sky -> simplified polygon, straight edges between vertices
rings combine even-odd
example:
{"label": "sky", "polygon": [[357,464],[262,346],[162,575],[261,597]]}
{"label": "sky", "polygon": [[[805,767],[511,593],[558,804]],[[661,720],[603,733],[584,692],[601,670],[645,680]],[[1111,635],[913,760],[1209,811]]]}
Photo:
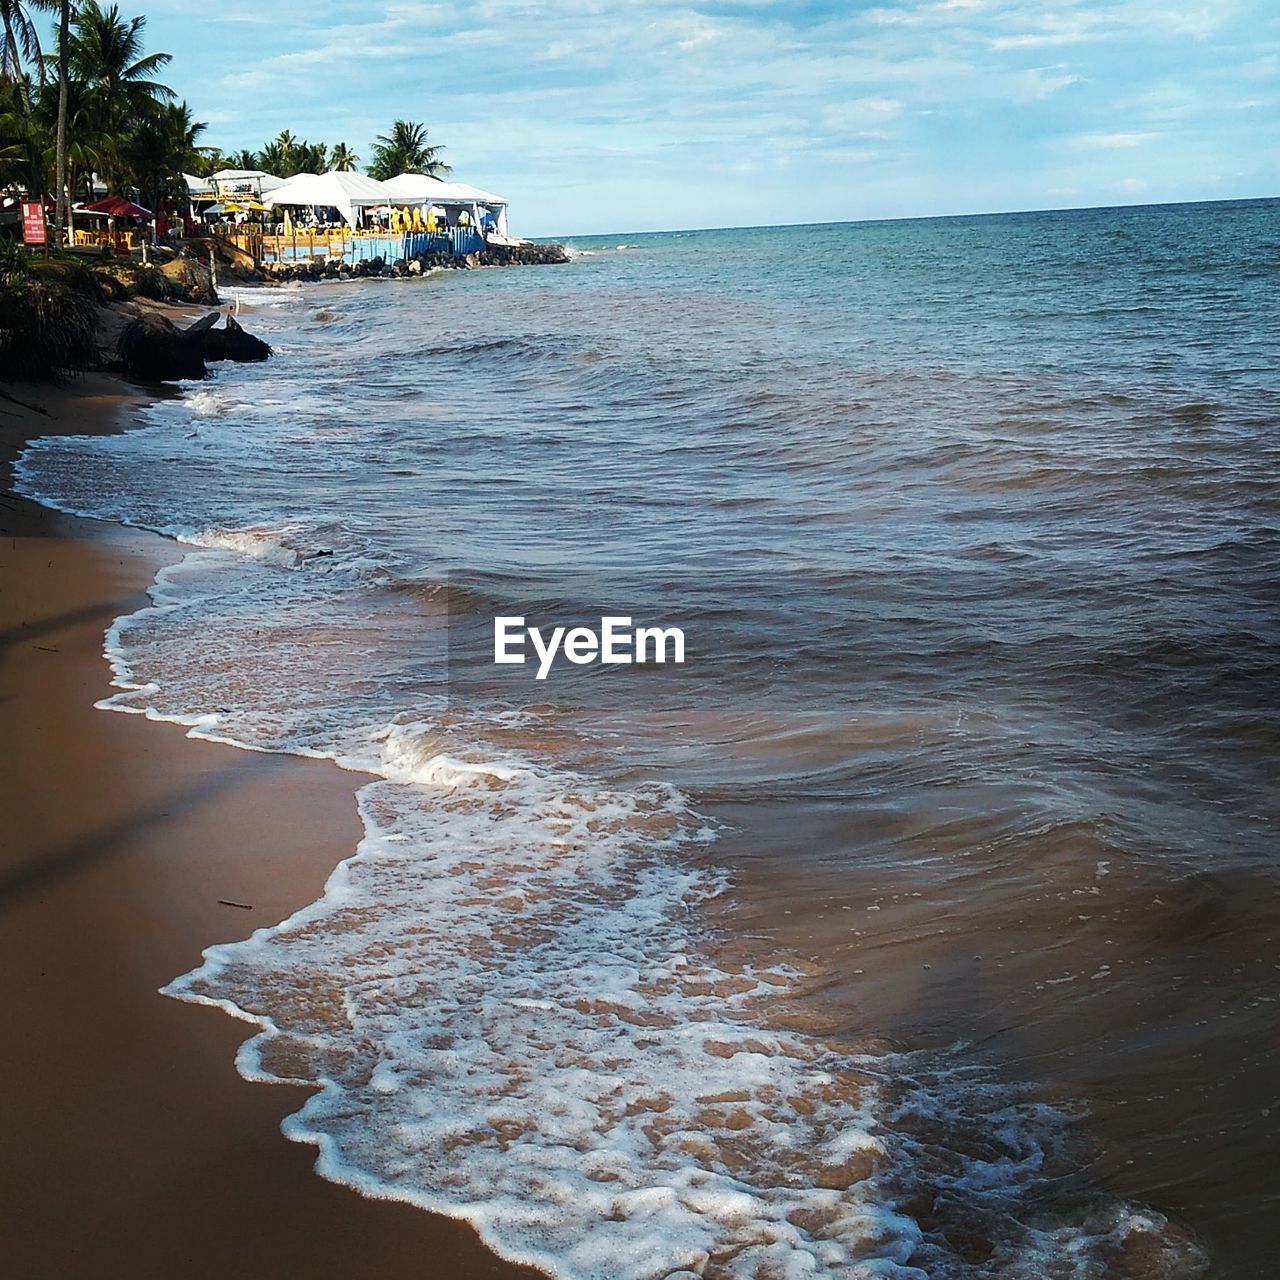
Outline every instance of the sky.
{"label": "sky", "polygon": [[514,233],[545,236],[1267,196],[1280,195],[1280,5],[1271,0],[967,0],[656,2],[652,0],[560,0],[546,6],[506,0],[438,4],[407,0],[269,5],[257,0],[119,0],[124,14],[147,13],[147,47],[175,55],[163,77],[208,125],[207,140],[225,150],[260,146],[283,128],[312,141],[347,142],[367,162],[374,138],[398,117],[426,123],[458,179],[510,197]]}

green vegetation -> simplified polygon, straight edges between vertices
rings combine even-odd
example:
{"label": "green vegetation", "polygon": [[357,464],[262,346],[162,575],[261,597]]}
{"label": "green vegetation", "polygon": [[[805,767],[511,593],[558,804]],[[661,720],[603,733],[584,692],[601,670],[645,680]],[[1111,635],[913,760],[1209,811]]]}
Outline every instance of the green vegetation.
{"label": "green vegetation", "polygon": [[[145,49],[146,17],[123,17],[117,4],[94,0],[0,0],[0,192],[57,200],[56,226],[66,228],[71,203],[94,200],[95,183],[153,210],[185,206],[188,195],[184,174],[208,175],[226,168],[267,171],[286,178],[301,172],[355,171],[361,159],[347,143],[312,143],[283,131],[259,150],[226,154],[204,143],[206,127],[161,79],[172,56]],[[100,304],[129,298],[205,300],[212,292],[208,269],[183,256],[158,266],[105,257],[91,264],[67,253],[27,254],[6,234],[0,234],[0,378],[35,379],[57,377],[98,363],[96,326]],[[371,176],[385,178],[403,171],[442,175],[451,171],[422,123],[398,120],[372,143]],[[42,46],[36,20],[40,13],[57,14],[49,40]]]}
{"label": "green vegetation", "polygon": [[0,378],[30,380],[55,378],[68,371],[87,368],[96,361],[96,318],[105,292],[92,271],[78,260],[55,257],[36,259],[17,251],[11,240],[0,240]]}
{"label": "green vegetation", "polygon": [[101,304],[139,298],[161,301],[209,301],[212,287],[208,268],[190,258],[177,258],[161,266],[120,258],[93,260],[65,253],[34,255],[21,251],[9,236],[0,236],[0,380],[41,381],[61,378],[69,373],[99,366],[98,331]]}
{"label": "green vegetation", "polygon": [[440,159],[444,147],[429,144],[427,127],[419,123],[396,120],[389,135],[380,135],[375,142],[373,161],[368,168],[369,176],[379,180],[387,180],[401,173],[418,173],[438,177],[446,176],[452,169]]}
{"label": "green vegetation", "polygon": [[[124,18],[115,4],[105,7],[93,0],[67,7],[66,40],[55,30],[53,54],[42,49],[27,5],[20,0],[0,0],[4,23],[5,54],[0,60],[0,186],[34,195],[56,194],[59,152],[71,200],[92,199],[91,180],[95,174],[114,191],[136,190],[142,203],[153,208],[165,199],[185,197],[182,172],[201,163],[206,150],[199,141],[206,126],[193,120],[190,108],[157,78],[170,59],[169,54],[144,52],[144,17]],[[60,122],[65,122],[63,145],[59,147]]]}
{"label": "green vegetation", "polygon": [[[302,172],[357,169],[361,158],[348,143],[312,143],[285,130],[256,151],[223,152],[204,143],[206,127],[160,78],[172,56],[144,50],[145,17],[123,17],[117,4],[104,5],[100,0],[0,0],[3,34],[0,46],[0,189],[56,198],[63,187],[71,202],[92,200],[94,177],[112,192],[132,196],[149,210],[187,198],[184,172],[205,176],[226,168],[266,171],[286,178]],[[442,158],[444,147],[430,143],[425,124],[398,119],[372,145],[369,176],[387,178],[404,171],[443,176],[451,171]],[[34,15],[42,11],[58,11],[59,20],[51,34],[52,53],[42,46]]]}
{"label": "green vegetation", "polygon": [[[301,173],[319,173],[332,170],[349,171],[358,169],[360,158],[346,143],[340,142],[331,146],[295,137],[286,129],[257,151],[245,150],[230,153],[210,152],[190,172],[207,175],[223,169],[260,170],[285,178]],[[444,177],[452,170],[441,158],[444,148],[429,143],[426,125],[397,119],[387,135],[380,135],[373,144],[373,158],[367,169],[369,176],[382,180],[406,171]]]}

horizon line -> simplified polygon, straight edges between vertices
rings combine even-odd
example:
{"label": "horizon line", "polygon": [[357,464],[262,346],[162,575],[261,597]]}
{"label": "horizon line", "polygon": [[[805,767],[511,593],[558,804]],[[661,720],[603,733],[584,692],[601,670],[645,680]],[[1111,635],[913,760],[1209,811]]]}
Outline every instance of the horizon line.
{"label": "horizon line", "polygon": [[1218,204],[1227,205],[1280,200],[1280,195],[1258,195],[1238,197],[1165,201],[1151,201],[1077,206],[1069,205],[1032,208],[987,210],[940,214],[893,215],[814,222],[775,222],[760,224],[738,224],[704,227],[673,227],[660,229],[587,232],[571,233],[563,236],[537,235],[529,238],[539,240],[553,239],[560,241],[576,238],[610,238],[616,236],[651,236],[677,234],[696,234],[729,231],[777,230],[816,227],[832,227],[915,221],[937,221],[976,218],[1027,216],[1048,213],[1078,213],[1180,207]]}

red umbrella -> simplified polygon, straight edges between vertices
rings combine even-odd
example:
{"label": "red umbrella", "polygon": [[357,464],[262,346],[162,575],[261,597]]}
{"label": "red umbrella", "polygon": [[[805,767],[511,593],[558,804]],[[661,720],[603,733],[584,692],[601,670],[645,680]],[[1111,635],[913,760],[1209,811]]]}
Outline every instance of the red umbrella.
{"label": "red umbrella", "polygon": [[119,196],[110,195],[98,201],[82,207],[84,212],[96,213],[118,218],[129,218],[149,221],[153,220],[152,212]]}

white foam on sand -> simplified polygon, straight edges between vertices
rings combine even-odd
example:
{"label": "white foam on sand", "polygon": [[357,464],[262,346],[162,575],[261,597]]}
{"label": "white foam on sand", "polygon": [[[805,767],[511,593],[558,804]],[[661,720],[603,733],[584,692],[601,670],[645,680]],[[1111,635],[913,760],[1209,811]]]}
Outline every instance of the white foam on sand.
{"label": "white foam on sand", "polygon": [[[161,572],[151,609],[116,623],[108,642],[119,692],[103,705],[189,724],[193,736],[332,758],[378,777],[358,791],[366,834],[355,855],[334,872],[320,901],[246,940],[210,948],[201,967],[165,988],[176,997],[216,1005],[259,1026],[237,1060],[248,1079],[306,1081],[320,1088],[284,1126],[288,1137],[316,1145],[321,1173],[370,1195],[394,1198],[471,1221],[495,1251],[567,1279],[643,1280],[684,1270],[719,1277],[1021,1275],[1091,1276],[1134,1233],[1169,1243],[1170,1259],[1187,1260],[1162,1219],[1114,1205],[1038,1222],[1022,1200],[1046,1179],[1067,1118],[1049,1108],[1019,1103],[989,1082],[928,1069],[917,1056],[852,1050],[796,1028],[802,972],[782,957],[724,945],[707,919],[729,884],[698,851],[710,835],[678,791],[657,785],[623,788],[493,745],[510,718],[441,710],[430,716],[326,720],[324,657],[289,645],[361,586],[349,566],[296,556],[288,530],[214,531],[183,563]],[[975,1271],[898,1205],[918,1193],[922,1177],[990,1226],[1003,1262]],[[267,643],[254,651],[246,638],[266,628]]]}

